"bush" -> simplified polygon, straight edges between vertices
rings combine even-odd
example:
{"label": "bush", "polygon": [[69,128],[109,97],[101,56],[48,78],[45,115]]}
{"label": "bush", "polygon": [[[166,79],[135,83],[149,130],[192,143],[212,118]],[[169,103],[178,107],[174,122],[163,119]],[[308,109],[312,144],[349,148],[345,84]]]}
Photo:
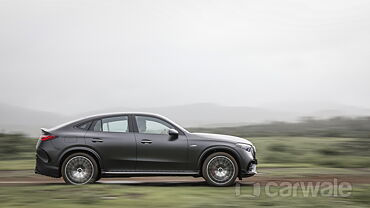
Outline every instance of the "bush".
{"label": "bush", "polygon": [[324,149],[319,149],[318,151],[320,154],[328,156],[339,155],[343,154],[343,152],[339,151],[341,150],[330,148],[322,148]]}
{"label": "bush", "polygon": [[2,160],[23,159],[30,159],[31,155],[30,152],[34,152],[35,146],[35,140],[31,139],[19,134],[0,134],[0,159]]}

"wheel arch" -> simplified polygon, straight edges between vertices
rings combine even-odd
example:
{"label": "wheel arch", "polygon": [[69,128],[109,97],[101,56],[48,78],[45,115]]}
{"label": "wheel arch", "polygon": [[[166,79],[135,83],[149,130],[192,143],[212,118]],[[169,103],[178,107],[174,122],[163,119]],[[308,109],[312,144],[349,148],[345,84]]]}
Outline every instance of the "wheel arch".
{"label": "wheel arch", "polygon": [[99,176],[101,173],[101,168],[102,166],[101,159],[98,153],[92,149],[91,149],[87,147],[73,147],[64,151],[60,156],[58,161],[59,173],[61,174],[62,165],[65,159],[72,154],[77,153],[84,153],[89,155],[94,158],[98,166]]}
{"label": "wheel arch", "polygon": [[219,145],[221,146],[216,146],[210,147],[203,151],[199,157],[197,167],[199,168],[199,172],[201,176],[202,174],[202,166],[207,157],[212,154],[218,152],[224,152],[230,154],[236,161],[239,168],[239,173],[240,171],[240,162],[241,158],[238,152],[234,150],[230,147],[226,146],[223,146]]}

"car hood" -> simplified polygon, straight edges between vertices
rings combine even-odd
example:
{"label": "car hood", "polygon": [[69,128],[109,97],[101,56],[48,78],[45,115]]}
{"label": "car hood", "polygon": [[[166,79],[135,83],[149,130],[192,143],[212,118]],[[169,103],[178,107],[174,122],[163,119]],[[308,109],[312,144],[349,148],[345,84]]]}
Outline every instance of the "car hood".
{"label": "car hood", "polygon": [[241,143],[248,144],[253,146],[253,145],[249,140],[242,138],[234,136],[218,134],[202,133],[191,133],[194,135],[200,137],[205,138],[209,140],[219,141],[223,141],[235,143]]}

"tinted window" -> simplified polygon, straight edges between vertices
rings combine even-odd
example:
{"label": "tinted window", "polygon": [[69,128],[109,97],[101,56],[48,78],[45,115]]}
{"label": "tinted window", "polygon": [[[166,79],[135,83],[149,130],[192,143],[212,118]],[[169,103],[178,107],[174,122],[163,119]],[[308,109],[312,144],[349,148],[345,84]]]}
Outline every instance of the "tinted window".
{"label": "tinted window", "polygon": [[112,117],[106,118],[96,121],[96,122],[93,129],[94,131],[113,132],[128,132],[128,117],[126,116],[119,116],[117,117]]}
{"label": "tinted window", "polygon": [[92,122],[90,122],[92,121],[88,122],[78,125],[77,128],[85,130],[87,130],[90,126]]}
{"label": "tinted window", "polygon": [[168,134],[168,130],[174,128],[172,125],[160,119],[152,117],[144,116],[136,116],[136,120],[138,128],[139,133],[150,134]]}

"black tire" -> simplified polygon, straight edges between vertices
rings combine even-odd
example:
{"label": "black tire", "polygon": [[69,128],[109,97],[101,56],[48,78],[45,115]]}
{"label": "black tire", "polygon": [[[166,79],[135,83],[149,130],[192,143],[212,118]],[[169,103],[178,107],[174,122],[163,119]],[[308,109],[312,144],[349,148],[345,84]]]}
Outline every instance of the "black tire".
{"label": "black tire", "polygon": [[208,156],[205,160],[202,166],[202,173],[204,178],[207,182],[209,185],[216,186],[230,186],[234,184],[236,179],[238,175],[239,168],[237,163],[234,157],[233,158],[230,154],[223,152],[217,152]]}
{"label": "black tire", "polygon": [[85,153],[74,153],[69,156],[63,161],[61,173],[64,180],[67,184],[72,184],[76,185],[89,184],[94,183],[98,178],[99,173],[98,166],[98,165],[94,158],[89,155]]}

